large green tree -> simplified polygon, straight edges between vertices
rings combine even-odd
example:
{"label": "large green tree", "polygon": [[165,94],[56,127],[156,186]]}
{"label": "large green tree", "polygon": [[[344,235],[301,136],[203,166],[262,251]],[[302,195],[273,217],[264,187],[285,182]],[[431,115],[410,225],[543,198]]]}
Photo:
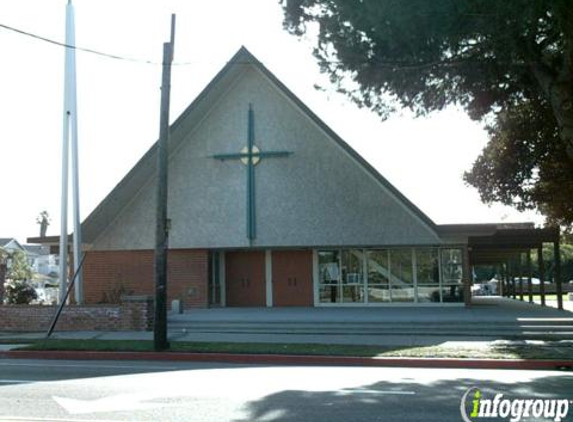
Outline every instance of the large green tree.
{"label": "large green tree", "polygon": [[499,201],[523,209],[537,208],[555,222],[567,225],[573,223],[572,197],[573,189],[573,4],[569,0],[281,0],[285,15],[285,28],[300,36],[312,28],[318,28],[318,41],[315,52],[322,69],[336,86],[360,105],[368,107],[386,118],[395,105],[409,108],[421,115],[455,104],[464,108],[471,118],[484,121],[490,134],[490,142],[464,179],[477,188],[485,202]]}

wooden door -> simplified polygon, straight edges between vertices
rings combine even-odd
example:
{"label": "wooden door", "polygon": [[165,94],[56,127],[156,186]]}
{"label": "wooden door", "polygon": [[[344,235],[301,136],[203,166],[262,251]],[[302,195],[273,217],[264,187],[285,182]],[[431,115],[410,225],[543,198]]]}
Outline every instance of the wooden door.
{"label": "wooden door", "polygon": [[272,258],[273,301],[273,306],[313,306],[312,257],[312,251],[272,251]]}
{"label": "wooden door", "polygon": [[254,252],[227,252],[225,255],[226,277],[225,281],[226,287],[226,306],[233,307],[266,306],[265,262],[265,251],[256,251]]}

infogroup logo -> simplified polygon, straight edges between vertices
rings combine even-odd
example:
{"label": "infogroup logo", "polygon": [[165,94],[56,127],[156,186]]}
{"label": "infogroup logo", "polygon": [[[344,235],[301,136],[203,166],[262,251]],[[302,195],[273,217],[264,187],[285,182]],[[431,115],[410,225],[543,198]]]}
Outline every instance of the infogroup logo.
{"label": "infogroup logo", "polygon": [[549,421],[560,422],[568,415],[570,405],[573,401],[569,399],[546,399],[516,398],[514,399],[504,398],[504,394],[498,393],[489,398],[484,397],[480,389],[476,387],[472,387],[465,392],[461,399],[460,410],[462,418],[465,422],[474,422],[482,418],[490,418],[509,419],[510,422],[519,422],[527,418],[545,419]]}

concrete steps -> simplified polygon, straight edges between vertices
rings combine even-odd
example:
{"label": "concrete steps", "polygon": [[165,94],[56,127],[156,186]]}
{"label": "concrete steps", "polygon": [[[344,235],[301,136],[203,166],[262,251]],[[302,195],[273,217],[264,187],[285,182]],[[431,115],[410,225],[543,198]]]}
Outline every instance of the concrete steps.
{"label": "concrete steps", "polygon": [[322,321],[318,322],[252,321],[197,321],[178,319],[170,319],[169,324],[169,330],[190,333],[258,334],[325,335],[359,335],[363,336],[374,335],[413,335],[422,336],[433,335],[459,337],[487,337],[537,339],[573,340],[573,323],[568,320],[533,321],[519,322],[473,323],[452,321],[432,322],[409,322],[399,321],[377,322],[334,322]]}

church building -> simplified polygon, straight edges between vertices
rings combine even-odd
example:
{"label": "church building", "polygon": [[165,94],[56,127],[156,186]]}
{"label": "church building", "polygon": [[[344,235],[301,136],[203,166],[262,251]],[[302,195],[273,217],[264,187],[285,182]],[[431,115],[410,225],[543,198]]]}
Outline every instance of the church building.
{"label": "church building", "polygon": [[[185,308],[200,307],[369,306],[416,305],[440,306],[468,304],[470,295],[470,238],[478,233],[494,236],[501,225],[437,225],[337,135],[245,48],[240,49],[171,127],[169,144],[168,207],[169,229],[168,275],[168,301],[180,300]],[[104,303],[124,293],[152,295],[158,149],[156,143],[82,224],[85,258],[83,269],[85,303]]]}

